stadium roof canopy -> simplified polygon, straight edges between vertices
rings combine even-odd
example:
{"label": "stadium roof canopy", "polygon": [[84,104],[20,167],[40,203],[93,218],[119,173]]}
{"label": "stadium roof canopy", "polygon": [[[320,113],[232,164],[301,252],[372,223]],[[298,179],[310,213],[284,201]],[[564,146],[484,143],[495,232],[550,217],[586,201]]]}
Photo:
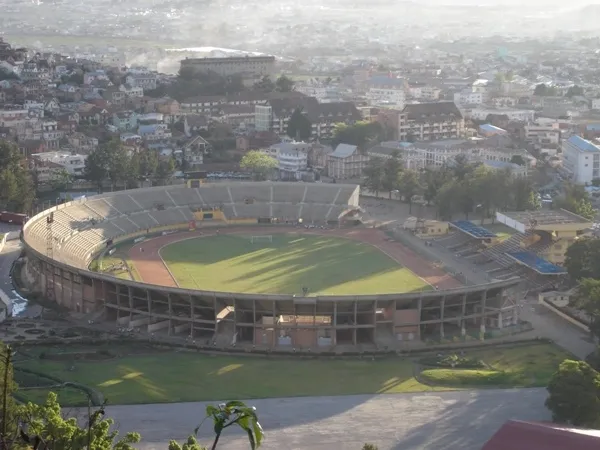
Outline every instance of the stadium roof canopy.
{"label": "stadium roof canopy", "polygon": [[592,227],[592,221],[563,209],[556,210],[548,210],[496,213],[496,220],[522,233],[524,233],[531,229],[546,231],[579,231]]}
{"label": "stadium roof canopy", "polygon": [[519,251],[515,252],[509,252],[505,254],[519,263],[528,267],[543,275],[558,275],[566,273],[566,269],[541,258],[534,253],[526,251]]}
{"label": "stadium roof canopy", "polygon": [[467,234],[475,238],[480,239],[493,238],[498,236],[496,234],[482,227],[476,225],[472,222],[466,220],[450,221],[450,225]]}

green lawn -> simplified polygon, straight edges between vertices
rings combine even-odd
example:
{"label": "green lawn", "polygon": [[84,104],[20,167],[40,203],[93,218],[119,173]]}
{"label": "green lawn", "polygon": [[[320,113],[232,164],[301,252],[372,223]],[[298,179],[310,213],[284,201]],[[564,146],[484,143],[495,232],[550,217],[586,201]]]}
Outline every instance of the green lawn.
{"label": "green lawn", "polygon": [[274,234],[272,242],[251,243],[250,232],[247,236],[225,235],[185,240],[169,245],[161,250],[161,255],[181,287],[206,290],[257,293],[301,294],[303,287],[308,287],[310,294],[375,294],[413,291],[432,288],[408,269],[402,267],[394,260],[370,245],[341,238],[287,234]]}
{"label": "green lawn", "polygon": [[[393,357],[375,360],[307,360],[242,356],[214,356],[172,351],[157,351],[126,346],[92,347],[93,351],[105,348],[122,356],[100,362],[81,361],[69,362],[35,358],[42,352],[74,351],[73,347],[57,348],[32,347],[27,353],[30,359],[17,360],[16,366],[36,371],[61,380],[80,383],[101,392],[111,404],[124,404],[280,397],[415,392],[485,386],[504,387],[527,386],[544,386],[561,361],[570,356],[549,343],[467,352],[468,356],[480,358],[495,369],[496,375],[475,375],[473,371],[438,369],[429,370],[424,385],[414,377],[418,356],[413,359]],[[70,390],[58,393],[65,405],[85,404],[86,396]],[[19,391],[20,397],[33,401],[43,401],[48,391],[43,389]],[[508,371],[503,376],[499,370]]]}
{"label": "green lawn", "polygon": [[477,387],[481,386],[492,387],[539,387],[546,386],[558,366],[562,361],[573,357],[559,348],[549,344],[541,344],[529,346],[520,346],[507,349],[489,349],[469,352],[469,357],[482,360],[488,365],[488,369],[450,369],[440,368],[426,369],[421,372],[421,379],[430,385],[453,387]]}

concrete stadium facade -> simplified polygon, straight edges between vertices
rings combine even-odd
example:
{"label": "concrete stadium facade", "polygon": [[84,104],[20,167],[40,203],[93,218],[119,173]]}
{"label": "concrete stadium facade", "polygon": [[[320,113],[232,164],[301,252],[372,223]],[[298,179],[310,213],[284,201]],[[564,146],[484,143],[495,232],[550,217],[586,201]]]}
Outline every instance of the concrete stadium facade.
{"label": "concrete stadium facade", "polygon": [[[198,344],[225,347],[236,345],[257,349],[305,349],[341,351],[362,348],[398,348],[427,339],[511,326],[518,323],[518,309],[507,292],[520,280],[508,280],[447,290],[379,295],[325,296],[300,297],[289,295],[218,292],[173,288],[126,280],[89,270],[88,266],[95,257],[113,244],[190,227],[210,227],[214,225],[279,223],[302,219],[304,223],[338,223],[358,206],[359,187],[349,185],[287,183],[220,183],[192,188],[178,186],[122,191],[83,199],[46,210],[30,219],[23,229],[23,240],[27,256],[26,274],[30,284],[43,293],[49,287],[56,303],[73,311],[100,316],[118,327],[140,330],[157,338],[190,340]],[[46,224],[50,216],[53,224]]]}

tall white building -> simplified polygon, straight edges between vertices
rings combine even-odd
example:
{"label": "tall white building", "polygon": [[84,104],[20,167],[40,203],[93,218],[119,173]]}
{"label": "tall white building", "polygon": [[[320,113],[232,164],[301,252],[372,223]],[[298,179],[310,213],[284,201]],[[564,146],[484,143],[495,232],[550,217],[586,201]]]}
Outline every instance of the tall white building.
{"label": "tall white building", "polygon": [[308,155],[312,148],[310,143],[292,141],[275,144],[263,151],[273,157],[278,161],[278,167],[281,178],[289,180],[297,180],[301,179],[301,174],[308,168]]}
{"label": "tall white building", "polygon": [[255,105],[255,127],[256,131],[270,131],[271,129],[273,111],[271,105]]}
{"label": "tall white building", "polygon": [[590,183],[593,179],[600,178],[600,147],[599,147],[577,135],[574,135],[562,143],[563,166],[570,175],[573,182],[581,184]]}

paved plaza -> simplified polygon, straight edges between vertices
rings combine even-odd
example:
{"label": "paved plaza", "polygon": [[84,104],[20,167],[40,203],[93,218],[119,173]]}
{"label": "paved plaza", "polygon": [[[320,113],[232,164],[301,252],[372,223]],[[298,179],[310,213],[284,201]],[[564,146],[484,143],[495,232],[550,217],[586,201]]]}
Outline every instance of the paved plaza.
{"label": "paved plaza", "polygon": [[[247,403],[256,406],[267,437],[263,447],[266,450],[293,449],[332,450],[359,450],[365,442],[377,444],[380,450],[478,450],[504,422],[510,419],[541,420],[550,419],[544,405],[546,389],[510,390],[488,390],[409,394],[385,394],[374,396],[314,397],[254,400]],[[184,440],[203,418],[206,403],[182,403],[178,404],[115,406],[107,407],[107,415],[113,417],[122,431],[133,430],[141,432],[144,442],[138,448],[145,450],[165,450],[170,439]],[[228,430],[219,448],[228,450],[249,449],[247,439],[238,431]],[[199,434],[200,442],[207,445],[211,442],[211,424],[205,423]]]}

